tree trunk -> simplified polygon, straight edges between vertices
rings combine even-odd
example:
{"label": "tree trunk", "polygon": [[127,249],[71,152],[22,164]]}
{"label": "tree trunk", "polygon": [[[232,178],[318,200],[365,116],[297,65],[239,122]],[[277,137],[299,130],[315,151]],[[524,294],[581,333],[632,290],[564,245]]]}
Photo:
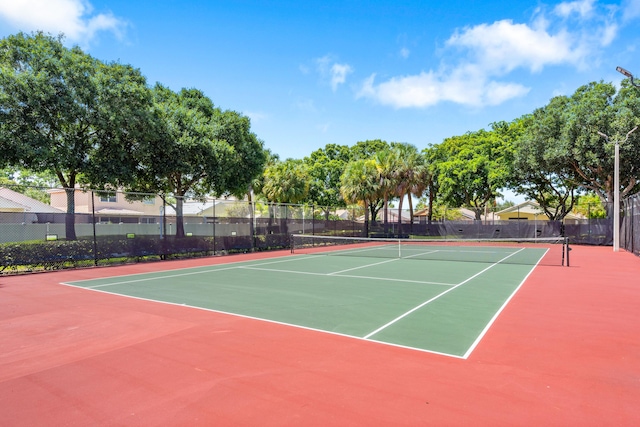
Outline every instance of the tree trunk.
{"label": "tree trunk", "polygon": [[429,193],[428,214],[428,224],[432,224],[433,214],[433,204],[434,196],[435,190],[434,192],[433,186],[429,186]]}
{"label": "tree trunk", "polygon": [[401,196],[399,201],[398,212],[398,236],[399,238],[402,233],[402,215],[401,217],[403,201],[404,197],[402,196]]}
{"label": "tree trunk", "polygon": [[366,199],[364,202],[364,217],[365,215],[364,222],[364,237],[369,237],[369,213]]}
{"label": "tree trunk", "polygon": [[180,238],[185,237],[184,227],[183,206],[184,201],[182,196],[178,196],[176,199],[176,238]]}
{"label": "tree trunk", "polygon": [[75,188],[65,188],[65,190],[67,201],[67,212],[65,216],[65,228],[66,240],[76,240],[75,223]]}

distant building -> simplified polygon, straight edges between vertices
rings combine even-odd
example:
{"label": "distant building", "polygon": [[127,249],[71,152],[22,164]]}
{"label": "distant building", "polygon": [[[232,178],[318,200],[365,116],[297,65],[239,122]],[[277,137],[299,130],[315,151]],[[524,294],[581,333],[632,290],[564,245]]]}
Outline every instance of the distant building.
{"label": "distant building", "polygon": [[29,223],[46,222],[46,216],[50,216],[53,214],[62,214],[64,211],[51,206],[5,187],[0,187],[0,222],[9,223]]}
{"label": "distant building", "polygon": [[[549,221],[548,217],[538,203],[534,201],[527,201],[507,208],[495,213],[498,220],[528,220]],[[584,216],[570,212],[564,219],[571,220],[582,219],[586,218]]]}
{"label": "distant building", "polygon": [[[156,223],[158,217],[162,214],[161,209],[163,205],[162,200],[159,196],[150,195],[149,197],[142,200],[129,201],[125,199],[125,194],[119,191],[111,192],[86,191],[76,187],[74,197],[75,208],[74,212],[78,214],[90,214],[95,213],[97,223]],[[67,197],[64,189],[54,189],[49,191],[52,206],[66,212],[67,208]]]}

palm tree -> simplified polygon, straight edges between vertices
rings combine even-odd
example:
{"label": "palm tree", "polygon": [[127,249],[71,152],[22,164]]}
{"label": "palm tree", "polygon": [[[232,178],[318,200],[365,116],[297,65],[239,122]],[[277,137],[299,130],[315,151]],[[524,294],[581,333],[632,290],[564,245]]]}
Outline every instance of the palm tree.
{"label": "palm tree", "polygon": [[410,144],[404,143],[392,144],[396,167],[395,174],[395,195],[399,198],[398,217],[398,232],[400,235],[402,228],[402,208],[404,199],[407,195],[410,208],[411,223],[413,216],[413,206],[411,196],[414,192],[419,192],[420,196],[424,192],[423,173],[423,161],[416,147]]}
{"label": "palm tree", "polygon": [[362,203],[365,211],[365,225],[364,234],[368,237],[369,213],[369,209],[377,202],[379,191],[379,183],[378,172],[375,161],[370,159],[362,159],[348,163],[340,179],[341,184],[340,193],[347,203]]}
{"label": "palm tree", "polygon": [[[309,179],[305,165],[301,160],[288,159],[282,163],[277,161],[265,168],[261,190],[261,194],[271,203],[294,204],[299,203],[305,200],[309,191]],[[282,221],[285,234],[287,229],[286,217]],[[271,221],[272,215],[269,216]]]}
{"label": "palm tree", "polygon": [[390,196],[394,196],[397,194],[398,172],[399,170],[397,153],[392,150],[383,150],[376,153],[373,158],[375,162],[378,174],[379,190],[379,194],[384,200],[384,233],[388,234],[388,204]]}

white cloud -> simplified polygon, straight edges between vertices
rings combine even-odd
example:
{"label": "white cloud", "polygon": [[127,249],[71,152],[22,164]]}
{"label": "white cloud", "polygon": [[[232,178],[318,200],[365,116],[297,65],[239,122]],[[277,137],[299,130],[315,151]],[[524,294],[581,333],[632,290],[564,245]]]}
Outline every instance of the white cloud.
{"label": "white cloud", "polygon": [[401,48],[399,53],[400,55],[403,59],[407,59],[410,55],[410,51],[408,48],[404,47],[402,48]]}
{"label": "white cloud", "polygon": [[126,25],[124,21],[110,13],[93,14],[93,8],[87,0],[12,0],[8,1],[0,1],[0,19],[4,21],[10,26],[19,31],[29,32],[34,31],[42,31],[56,34],[62,32],[71,41],[86,45],[101,31],[110,31],[120,38]]}
{"label": "white cloud", "polygon": [[347,75],[353,72],[353,68],[347,64],[342,64],[337,62],[332,55],[327,55],[323,57],[315,59],[316,67],[318,72],[323,79],[327,79],[333,91],[335,92],[340,84],[345,84]]}
{"label": "white cloud", "polygon": [[577,14],[583,18],[587,17],[591,15],[594,9],[593,5],[595,0],[576,0],[578,1],[567,2],[563,2],[559,4],[554,8],[554,12],[558,15],[565,18],[569,17],[573,14]]}
{"label": "white cloud", "polygon": [[[363,82],[357,96],[371,99],[378,103],[396,108],[423,108],[433,106],[441,102],[450,102],[473,107],[498,105],[512,99],[526,95],[531,88],[517,82],[506,81],[505,77],[516,70],[524,69],[536,74],[549,66],[568,65],[579,68],[586,67],[590,57],[599,47],[607,45],[616,37],[618,29],[614,21],[606,23],[601,20],[587,31],[581,22],[570,28],[546,16],[539,8],[531,24],[514,23],[510,20],[497,21],[491,24],[482,24],[457,30],[444,44],[444,53],[457,55],[457,60],[441,63],[437,70],[424,71],[418,74],[393,77],[377,83],[373,74]],[[578,13],[581,17],[592,14],[593,0],[563,3],[564,7],[554,10],[558,14]]]}
{"label": "white cloud", "polygon": [[584,59],[585,52],[577,48],[576,42],[568,32],[562,30],[553,35],[548,32],[545,27],[533,28],[525,24],[515,24],[509,20],[502,20],[489,25],[483,24],[466,29],[453,35],[447,42],[447,46],[467,48],[476,61],[483,64],[487,69],[496,72],[509,72],[516,68],[528,68],[532,71],[540,71],[544,66],[552,64],[569,63],[577,64]]}
{"label": "white cloud", "polygon": [[338,85],[345,83],[347,75],[353,71],[351,67],[346,64],[342,64],[334,63],[331,68],[331,86],[334,93],[337,89]]}
{"label": "white cloud", "polygon": [[371,98],[383,104],[398,108],[421,108],[433,106],[441,102],[451,102],[472,107],[479,107],[489,105],[498,105],[509,99],[525,95],[529,91],[528,87],[513,83],[505,83],[492,80],[488,81],[484,76],[471,69],[455,71],[452,75],[421,72],[419,75],[396,77],[375,85],[375,75],[370,76],[363,84],[358,96]]}

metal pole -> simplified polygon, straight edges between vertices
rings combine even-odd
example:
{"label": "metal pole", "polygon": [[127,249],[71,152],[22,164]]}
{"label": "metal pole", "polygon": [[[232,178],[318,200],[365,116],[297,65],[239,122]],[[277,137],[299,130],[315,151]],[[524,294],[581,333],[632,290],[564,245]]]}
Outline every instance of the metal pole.
{"label": "metal pole", "polygon": [[92,216],[93,230],[93,243],[94,261],[94,265],[97,266],[98,264],[98,257],[97,240],[96,227],[95,208],[95,204],[94,197],[95,199],[94,191],[91,191]]}
{"label": "metal pole", "polygon": [[[619,142],[617,139],[614,143],[614,186],[613,227],[614,227],[613,234],[613,252],[619,252],[620,236],[619,232],[620,224],[620,216],[619,172]],[[636,126],[626,134],[625,143],[631,134],[639,128]],[[605,134],[599,131],[598,134],[604,138],[609,143],[609,137]]]}

